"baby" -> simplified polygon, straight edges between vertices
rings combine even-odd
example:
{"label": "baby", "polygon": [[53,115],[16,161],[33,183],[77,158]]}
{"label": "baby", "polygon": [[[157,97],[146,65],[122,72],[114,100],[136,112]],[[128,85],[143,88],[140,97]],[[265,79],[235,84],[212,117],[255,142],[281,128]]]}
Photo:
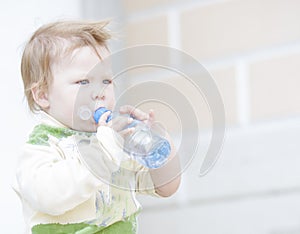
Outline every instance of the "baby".
{"label": "baby", "polygon": [[[117,125],[108,120],[109,112],[103,114],[97,124],[92,117],[82,118],[80,114],[80,108],[84,107],[94,111],[100,107],[104,107],[110,110],[114,110],[116,102],[114,92],[114,86],[109,64],[106,60],[110,55],[107,43],[111,36],[106,27],[109,22],[59,21],[42,26],[32,36],[25,47],[22,59],[21,69],[25,93],[30,110],[41,114],[41,123],[34,127],[25,145],[17,166],[15,190],[21,199],[27,229],[27,233],[39,234],[78,233],[92,234],[99,233],[137,233],[137,226],[136,217],[142,208],[135,198],[137,193],[163,197],[168,197],[175,193],[180,183],[180,166],[171,139],[167,136],[171,146],[171,153],[165,165],[157,169],[149,169],[138,163],[123,151],[122,146],[116,139],[122,139],[135,129],[125,127],[133,120],[119,121]],[[119,111],[151,125],[155,119],[154,112],[145,113],[131,106],[122,106]]]}

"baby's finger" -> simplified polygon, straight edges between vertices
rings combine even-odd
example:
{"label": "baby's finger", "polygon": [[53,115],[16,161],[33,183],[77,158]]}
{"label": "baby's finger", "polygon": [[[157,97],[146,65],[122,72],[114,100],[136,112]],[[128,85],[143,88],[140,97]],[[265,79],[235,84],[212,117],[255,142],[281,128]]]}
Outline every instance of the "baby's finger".
{"label": "baby's finger", "polygon": [[115,131],[119,132],[126,128],[127,128],[128,125],[132,123],[133,119],[131,117],[125,116],[119,116],[114,119],[113,119],[112,123],[112,127]]}
{"label": "baby's finger", "polygon": [[106,126],[107,124],[107,120],[109,116],[111,113],[112,112],[108,111],[104,113],[103,113],[99,119],[98,124],[98,126]]}
{"label": "baby's finger", "polygon": [[124,138],[128,136],[134,132],[135,128],[133,127],[131,128],[127,128],[119,132],[118,133]]}
{"label": "baby's finger", "polygon": [[151,125],[155,122],[155,114],[153,109],[150,109],[149,111],[149,115],[148,124]]}
{"label": "baby's finger", "polygon": [[146,113],[142,111],[141,110],[129,105],[125,105],[121,107],[119,111],[120,111],[121,114],[130,114],[133,118],[143,121],[148,119],[149,117],[150,116]]}

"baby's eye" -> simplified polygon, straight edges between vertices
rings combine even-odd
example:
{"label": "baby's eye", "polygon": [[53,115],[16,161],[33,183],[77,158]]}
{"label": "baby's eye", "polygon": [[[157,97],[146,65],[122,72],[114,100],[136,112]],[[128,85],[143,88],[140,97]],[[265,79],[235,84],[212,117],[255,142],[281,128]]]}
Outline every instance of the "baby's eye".
{"label": "baby's eye", "polygon": [[82,85],[86,85],[89,84],[89,80],[85,79],[86,80],[81,80],[75,83]]}
{"label": "baby's eye", "polygon": [[111,84],[112,82],[113,81],[109,79],[105,79],[101,82],[103,82],[103,84]]}

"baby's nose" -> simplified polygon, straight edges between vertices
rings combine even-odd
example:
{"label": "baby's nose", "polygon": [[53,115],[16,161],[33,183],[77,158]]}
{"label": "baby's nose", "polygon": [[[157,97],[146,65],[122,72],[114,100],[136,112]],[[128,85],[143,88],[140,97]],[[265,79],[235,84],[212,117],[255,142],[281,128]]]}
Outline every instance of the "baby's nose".
{"label": "baby's nose", "polygon": [[99,90],[101,91],[95,91],[93,95],[93,99],[99,99],[97,100],[101,99],[101,100],[105,99],[105,97],[104,90]]}
{"label": "baby's nose", "polygon": [[92,97],[94,100],[99,99],[97,100],[101,99],[104,99],[105,97],[105,88],[104,90],[103,86],[99,85],[94,85],[93,88],[92,93]]}

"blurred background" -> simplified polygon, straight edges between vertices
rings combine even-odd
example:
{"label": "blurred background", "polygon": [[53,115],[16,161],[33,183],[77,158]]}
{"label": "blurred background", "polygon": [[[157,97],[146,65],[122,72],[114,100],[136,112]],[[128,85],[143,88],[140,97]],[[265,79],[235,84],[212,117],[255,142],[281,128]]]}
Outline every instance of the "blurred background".
{"label": "blurred background", "polygon": [[[140,216],[139,234],[158,233],[254,234],[291,234],[300,233],[300,125],[300,0],[149,0],[145,1],[123,0],[40,0],[13,0],[0,2],[1,48],[0,59],[2,80],[1,91],[1,155],[2,161],[0,165],[1,191],[0,211],[2,233],[22,233],[24,225],[21,210],[21,205],[11,186],[18,155],[26,137],[35,122],[35,118],[28,111],[23,95],[23,87],[20,74],[20,63],[23,45],[36,28],[45,23],[61,19],[112,19],[111,28],[119,37],[111,42],[111,52],[130,46],[141,44],[156,44],[168,46],[181,50],[197,59],[209,72],[214,80],[223,98],[226,115],[226,136],[220,157],[213,169],[206,176],[198,176],[202,158],[195,159],[184,172],[181,187],[174,197],[163,199],[139,197],[144,207]],[[152,74],[162,82],[172,85],[199,105],[196,113],[200,116],[201,146],[198,153],[204,152],[209,141],[206,134],[211,128],[209,110],[200,94],[195,93],[184,78],[155,69],[136,70],[125,84],[129,86],[137,80],[149,80]]]}

